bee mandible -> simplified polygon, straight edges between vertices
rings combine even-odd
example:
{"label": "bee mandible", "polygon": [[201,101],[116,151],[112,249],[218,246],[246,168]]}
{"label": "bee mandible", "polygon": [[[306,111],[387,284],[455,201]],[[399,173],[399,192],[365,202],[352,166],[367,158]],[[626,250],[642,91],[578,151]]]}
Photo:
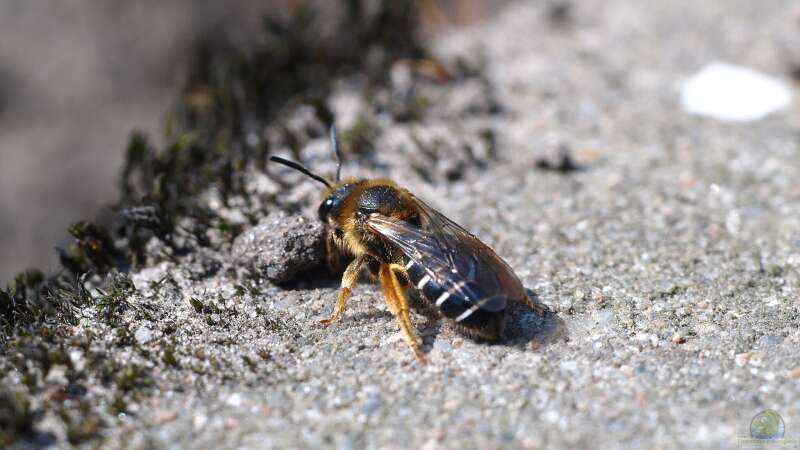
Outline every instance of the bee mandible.
{"label": "bee mandible", "polygon": [[379,281],[389,310],[398,321],[406,343],[421,362],[425,361],[410,318],[408,293],[416,293],[429,308],[453,323],[457,329],[472,337],[496,340],[502,335],[508,302],[519,302],[544,315],[546,308],[530,300],[523,286],[509,265],[488,246],[463,228],[391,180],[385,179],[340,178],[342,159],[335,128],[331,126],[331,140],[338,162],[335,181],[325,179],[298,163],[274,156],[269,159],[299,171],[324,185],[323,201],[318,209],[318,216],[327,226],[326,246],[330,266],[335,267],[342,253],[353,257],[344,272],[335,308],[331,316],[321,321],[322,325],[328,325],[342,318],[349,297],[363,270],[367,269]]}

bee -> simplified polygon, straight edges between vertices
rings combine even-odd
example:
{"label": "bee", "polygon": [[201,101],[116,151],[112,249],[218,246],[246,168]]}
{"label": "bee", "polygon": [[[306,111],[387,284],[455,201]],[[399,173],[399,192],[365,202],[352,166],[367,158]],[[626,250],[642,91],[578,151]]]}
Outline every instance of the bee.
{"label": "bee", "polygon": [[398,321],[406,343],[421,362],[425,362],[410,318],[408,293],[416,294],[426,308],[451,321],[456,329],[472,337],[495,340],[501,336],[509,302],[520,302],[542,315],[548,310],[530,300],[522,284],[508,264],[479,239],[407,190],[387,179],[340,178],[342,160],[335,127],[331,127],[331,140],[338,162],[335,181],[323,178],[298,163],[274,156],[271,160],[299,171],[324,185],[323,200],[318,209],[319,219],[325,223],[327,231],[326,245],[330,266],[336,266],[339,255],[344,254],[352,257],[343,274],[340,290],[332,316],[320,321],[325,326],[342,318],[348,300],[363,270],[367,269],[378,280],[389,310]]}

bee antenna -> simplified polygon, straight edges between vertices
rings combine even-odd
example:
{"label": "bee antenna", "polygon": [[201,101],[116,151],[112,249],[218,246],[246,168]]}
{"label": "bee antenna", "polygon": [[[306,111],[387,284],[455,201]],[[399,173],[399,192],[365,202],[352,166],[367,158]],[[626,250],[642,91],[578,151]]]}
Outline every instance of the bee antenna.
{"label": "bee antenna", "polygon": [[330,137],[333,148],[336,156],[337,161],[336,182],[340,181],[340,177],[342,162],[341,152],[339,143],[335,124],[332,124],[330,130]]}
{"label": "bee antenna", "polygon": [[292,161],[276,156],[271,156],[270,160],[289,167],[294,169],[310,177],[315,180],[320,182],[330,189],[332,189],[331,184],[327,180],[320,176],[313,173],[308,169],[302,165],[296,162]]}

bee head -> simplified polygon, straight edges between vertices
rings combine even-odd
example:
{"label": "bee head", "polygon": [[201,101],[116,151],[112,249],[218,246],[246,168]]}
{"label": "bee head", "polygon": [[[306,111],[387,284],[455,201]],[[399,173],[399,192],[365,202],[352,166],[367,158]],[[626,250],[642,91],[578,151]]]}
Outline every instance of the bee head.
{"label": "bee head", "polygon": [[275,156],[271,156],[269,160],[285,165],[294,169],[325,185],[327,189],[328,193],[320,206],[318,210],[318,217],[327,224],[330,217],[337,217],[348,195],[351,191],[354,185],[346,182],[344,183],[340,182],[340,178],[342,159],[335,126],[331,126],[330,137],[338,162],[335,181],[332,182],[314,173],[299,163]]}
{"label": "bee head", "polygon": [[346,183],[332,189],[329,195],[328,194],[318,208],[318,215],[320,220],[327,223],[330,217],[339,217],[346,199],[353,190],[355,183]]}

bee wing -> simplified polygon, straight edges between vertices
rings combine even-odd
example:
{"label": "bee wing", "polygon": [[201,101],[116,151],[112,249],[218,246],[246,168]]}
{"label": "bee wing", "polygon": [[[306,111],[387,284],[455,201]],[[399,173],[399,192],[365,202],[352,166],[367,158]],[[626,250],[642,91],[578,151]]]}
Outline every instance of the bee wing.
{"label": "bee wing", "polygon": [[457,294],[466,301],[488,311],[499,311],[505,309],[507,300],[525,300],[527,296],[521,283],[508,265],[489,247],[457,224],[422,201],[416,199],[422,225],[418,227],[408,222],[373,213],[367,221],[368,226],[398,247],[409,259],[423,268],[429,277],[453,294]]}

